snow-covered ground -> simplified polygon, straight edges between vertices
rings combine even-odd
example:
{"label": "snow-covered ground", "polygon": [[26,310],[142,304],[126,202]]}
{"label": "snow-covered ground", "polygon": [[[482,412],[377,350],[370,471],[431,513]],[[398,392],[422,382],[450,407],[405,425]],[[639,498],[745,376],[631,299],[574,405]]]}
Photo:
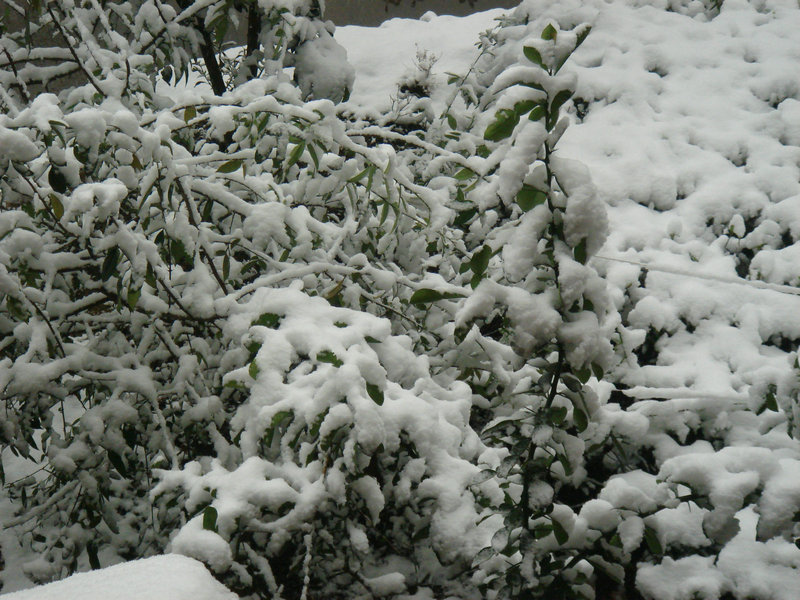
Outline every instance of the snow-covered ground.
{"label": "snow-covered ground", "polygon": [[236,596],[215,580],[201,563],[185,556],[170,554],[121,564],[88,573],[80,573],[61,581],[32,589],[9,594],[3,597],[8,600],[235,600]]}
{"label": "snow-covered ground", "polygon": [[[709,21],[700,2],[616,0],[560,3],[548,11],[594,24],[591,34],[567,67],[576,73],[578,105],[559,152],[587,164],[609,211],[610,237],[593,264],[610,282],[619,310],[624,311],[636,337],[651,329],[661,333],[652,343],[651,358],[623,368],[619,392],[638,403],[632,407],[680,439],[701,416],[713,424],[714,434],[738,452],[725,454],[704,441],[679,447],[666,436],[653,438],[657,461],[715,494],[730,494],[735,507],[754,488],[772,490],[773,522],[792,518],[800,506],[800,463],[796,444],[774,425],[781,420],[775,411],[754,414],[767,397],[789,398],[797,379],[795,340],[800,339],[800,187],[800,8],[795,0],[726,0],[719,15]],[[428,15],[422,20],[394,19],[377,28],[340,27],[335,34],[358,73],[351,102],[376,110],[389,108],[398,80],[414,67],[418,49],[439,57],[432,70],[443,86],[449,72],[465,72],[477,57],[476,40],[505,11],[493,10],[463,18]],[[642,589],[661,599],[690,597],[697,590],[726,590],[735,579],[739,592],[777,600],[796,600],[800,586],[800,553],[789,540],[758,541],[753,511],[746,508],[738,513],[742,531],[716,566],[700,556],[673,561],[640,572]],[[7,597],[11,600],[157,598],[208,600],[228,597],[198,565],[172,557],[136,563]],[[13,541],[6,536],[2,546],[13,577],[5,577],[6,592],[26,586],[13,559]],[[675,535],[692,536],[690,516],[681,521],[676,513]],[[754,568],[742,573],[743,556],[748,556]],[[798,406],[786,403],[781,408],[791,415]],[[599,384],[606,398],[614,390]],[[108,594],[110,582],[118,595]]]}

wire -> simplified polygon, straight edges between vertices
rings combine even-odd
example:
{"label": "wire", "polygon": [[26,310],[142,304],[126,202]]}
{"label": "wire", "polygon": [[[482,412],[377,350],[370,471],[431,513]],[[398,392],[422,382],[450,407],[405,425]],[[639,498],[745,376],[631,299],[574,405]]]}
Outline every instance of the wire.
{"label": "wire", "polygon": [[650,271],[661,272],[675,275],[684,276],[730,284],[738,285],[742,285],[759,289],[771,290],[779,293],[800,296],[800,288],[786,285],[768,283],[763,281],[755,280],[750,280],[738,277],[726,276],[722,276],[713,274],[692,272],[691,270],[655,265],[623,258],[595,255],[594,258],[610,261],[624,263],[638,266]]}

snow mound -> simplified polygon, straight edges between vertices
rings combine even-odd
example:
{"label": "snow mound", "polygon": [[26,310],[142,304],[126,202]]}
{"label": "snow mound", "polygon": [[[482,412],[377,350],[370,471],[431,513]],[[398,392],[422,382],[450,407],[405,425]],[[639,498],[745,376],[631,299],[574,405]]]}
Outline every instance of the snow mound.
{"label": "snow mound", "polygon": [[3,596],[3,600],[236,600],[237,596],[215,580],[201,563],[185,556],[170,554],[128,562],[86,573],[79,573],[61,581]]}

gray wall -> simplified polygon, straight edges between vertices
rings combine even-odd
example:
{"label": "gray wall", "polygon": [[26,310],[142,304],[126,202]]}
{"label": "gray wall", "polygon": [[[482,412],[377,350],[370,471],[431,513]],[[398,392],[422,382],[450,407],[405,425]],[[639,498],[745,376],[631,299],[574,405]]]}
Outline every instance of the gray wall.
{"label": "gray wall", "polygon": [[465,15],[497,7],[510,8],[518,6],[521,0],[383,0],[326,0],[326,18],[331,20],[338,25],[346,25],[350,24],[376,26],[388,18],[398,17],[409,18],[418,18],[424,13],[429,10],[438,14]]}

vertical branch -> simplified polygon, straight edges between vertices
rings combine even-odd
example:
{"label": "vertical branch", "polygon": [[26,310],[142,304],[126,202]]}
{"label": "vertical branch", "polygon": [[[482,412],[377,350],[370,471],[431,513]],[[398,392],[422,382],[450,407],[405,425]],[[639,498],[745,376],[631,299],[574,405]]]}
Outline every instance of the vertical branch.
{"label": "vertical branch", "polygon": [[[250,58],[259,48],[259,36],[262,25],[262,19],[258,4],[255,0],[249,4],[248,11],[248,16],[246,58]],[[255,61],[249,66],[251,78],[256,78],[258,74],[258,65]]]}
{"label": "vertical branch", "polygon": [[220,65],[218,61],[211,36],[202,21],[198,18],[196,21],[196,27],[200,32],[203,39],[201,46],[201,54],[209,74],[209,78],[214,94],[220,97],[227,89],[223,78]]}

